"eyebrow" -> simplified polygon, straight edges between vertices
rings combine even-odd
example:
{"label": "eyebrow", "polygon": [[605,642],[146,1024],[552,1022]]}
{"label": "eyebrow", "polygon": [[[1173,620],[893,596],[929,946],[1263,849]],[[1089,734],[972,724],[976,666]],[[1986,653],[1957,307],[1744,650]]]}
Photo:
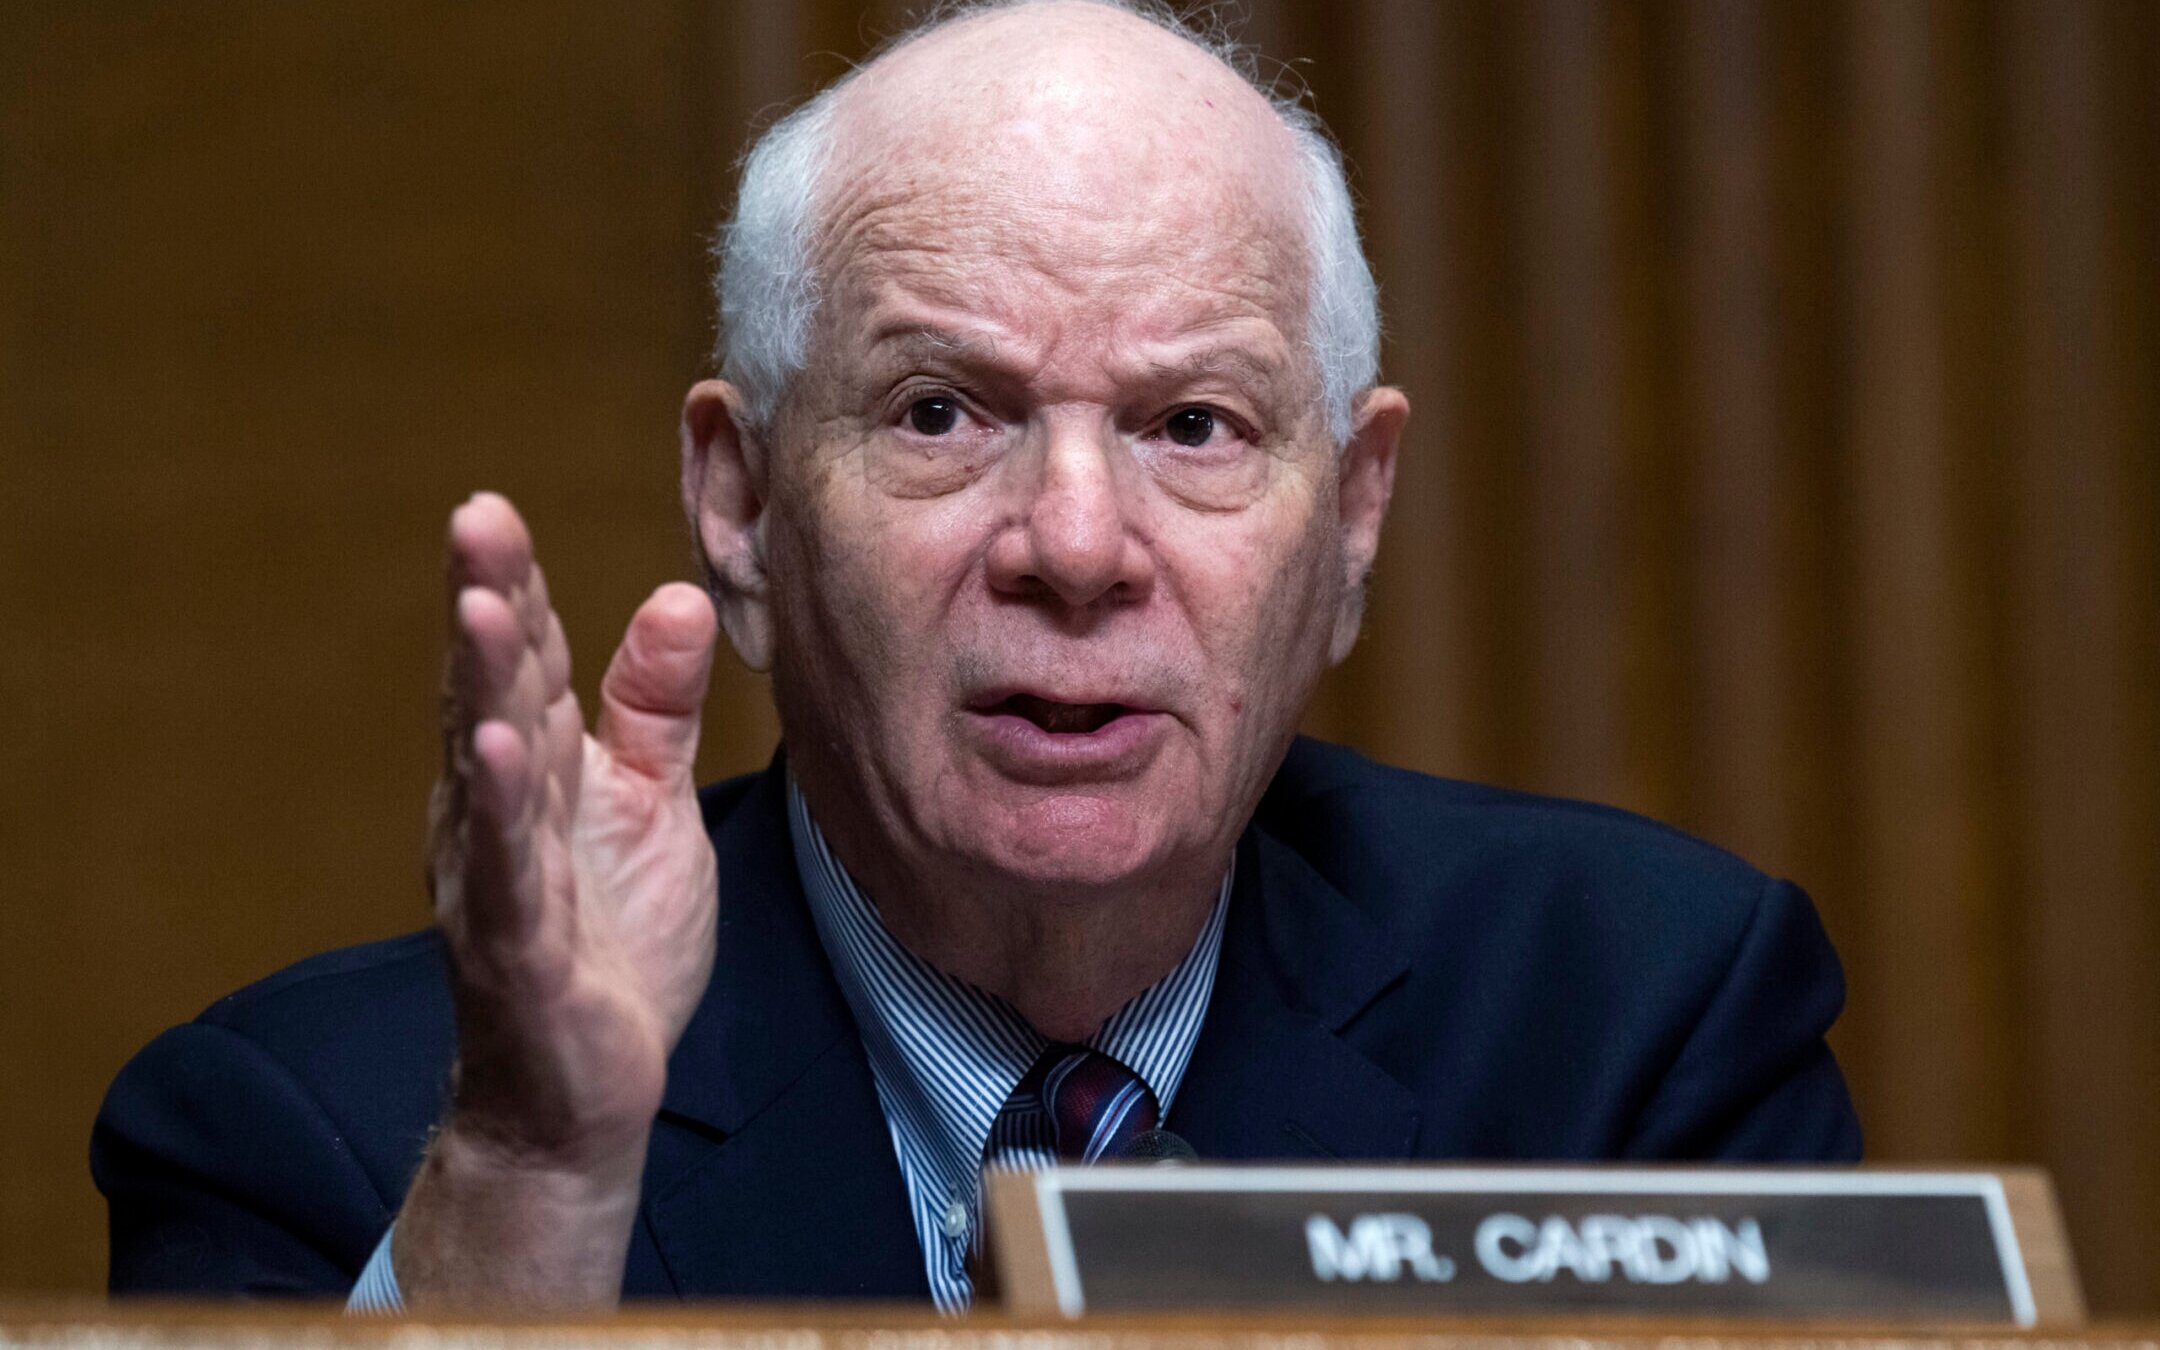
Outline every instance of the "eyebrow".
{"label": "eyebrow", "polygon": [[1218,345],[1195,351],[1173,362],[1150,364],[1149,370],[1154,377],[1164,382],[1187,381],[1227,371],[1244,380],[1271,390],[1281,381],[1282,373],[1276,364],[1255,355],[1243,347],[1231,345]]}
{"label": "eyebrow", "polygon": [[936,356],[989,366],[1000,366],[997,341],[991,334],[980,332],[960,332],[929,325],[907,325],[880,332],[873,336],[872,349],[882,355],[889,354],[903,359]]}
{"label": "eyebrow", "polygon": [[[1026,369],[1001,358],[996,336],[979,330],[954,330],[928,324],[898,325],[872,335],[872,349],[882,358],[901,362],[935,357],[981,368],[1016,379],[1025,379]],[[1160,384],[1178,384],[1224,374],[1272,395],[1283,385],[1285,373],[1280,366],[1235,343],[1221,343],[1195,350],[1171,361],[1147,361],[1140,366],[1148,378]]]}

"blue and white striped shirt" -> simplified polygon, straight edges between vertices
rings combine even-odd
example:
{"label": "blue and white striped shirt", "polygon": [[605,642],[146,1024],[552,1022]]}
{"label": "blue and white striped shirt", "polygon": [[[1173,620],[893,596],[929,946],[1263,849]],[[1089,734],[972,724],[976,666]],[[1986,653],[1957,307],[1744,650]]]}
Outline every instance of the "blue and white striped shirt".
{"label": "blue and white striped shirt", "polygon": [[[965,1309],[973,1297],[966,1257],[980,1230],[980,1178],[983,1167],[1029,1169],[1056,1161],[1050,1122],[1038,1103],[1007,1104],[1014,1088],[1049,1042],[1004,1001],[946,974],[903,948],[831,852],[791,777],[789,781],[790,830],[798,871],[823,945],[858,1024],[906,1186],[934,1304],[948,1313]],[[1174,970],[1122,1007],[1088,1043],[1133,1070],[1153,1090],[1166,1119],[1198,1037],[1216,974],[1232,876],[1227,868],[1213,909],[1193,947]],[[396,1312],[404,1306],[390,1259],[394,1226],[381,1240],[348,1297],[350,1312]]]}
{"label": "blue and white striped shirt", "polygon": [[[1057,1161],[1050,1120],[1038,1102],[1007,1104],[1014,1088],[1050,1042],[1006,1002],[947,974],[907,950],[886,930],[874,907],[835,858],[790,780],[790,822],[799,874],[822,941],[859,1027],[905,1183],[934,1303],[944,1312],[965,1309],[973,1295],[966,1258],[979,1230],[982,1168],[1032,1169]],[[1213,909],[1194,945],[1176,968],[1116,1012],[1087,1044],[1120,1061],[1152,1088],[1166,1119],[1196,1042],[1215,977],[1231,880],[1227,869]]]}

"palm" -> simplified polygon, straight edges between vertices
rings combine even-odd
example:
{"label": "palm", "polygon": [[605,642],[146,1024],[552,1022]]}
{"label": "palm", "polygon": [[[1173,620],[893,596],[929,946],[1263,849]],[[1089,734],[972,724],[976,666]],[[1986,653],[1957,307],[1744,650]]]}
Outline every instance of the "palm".
{"label": "palm", "polygon": [[579,895],[596,897],[590,909],[605,920],[606,944],[619,953],[625,996],[655,1017],[655,1029],[671,1049],[703,991],[711,966],[716,889],[714,856],[693,796],[671,784],[659,784],[615,760],[595,737],[583,737],[583,776],[580,801],[569,832],[569,851]]}

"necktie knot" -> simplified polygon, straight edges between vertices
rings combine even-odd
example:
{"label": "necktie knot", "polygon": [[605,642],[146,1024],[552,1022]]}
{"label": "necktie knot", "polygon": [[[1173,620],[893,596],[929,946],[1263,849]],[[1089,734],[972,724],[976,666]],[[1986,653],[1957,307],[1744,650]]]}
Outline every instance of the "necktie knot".
{"label": "necktie knot", "polygon": [[1022,1083],[1022,1091],[1033,1084],[1051,1121],[1059,1157],[1086,1163],[1127,1154],[1137,1135],[1159,1127],[1160,1107],[1153,1093],[1140,1077],[1115,1058],[1084,1046],[1064,1044],[1048,1047]]}

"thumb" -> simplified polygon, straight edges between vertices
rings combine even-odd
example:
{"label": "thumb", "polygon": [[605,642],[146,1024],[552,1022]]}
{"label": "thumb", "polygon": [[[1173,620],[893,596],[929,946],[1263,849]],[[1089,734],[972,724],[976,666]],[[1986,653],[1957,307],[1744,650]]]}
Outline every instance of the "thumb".
{"label": "thumb", "polygon": [[714,656],[716,621],[709,597],[697,587],[680,582],[661,586],[635,612],[601,682],[595,739],[619,764],[652,778],[687,777],[691,772],[698,742],[701,712]]}

